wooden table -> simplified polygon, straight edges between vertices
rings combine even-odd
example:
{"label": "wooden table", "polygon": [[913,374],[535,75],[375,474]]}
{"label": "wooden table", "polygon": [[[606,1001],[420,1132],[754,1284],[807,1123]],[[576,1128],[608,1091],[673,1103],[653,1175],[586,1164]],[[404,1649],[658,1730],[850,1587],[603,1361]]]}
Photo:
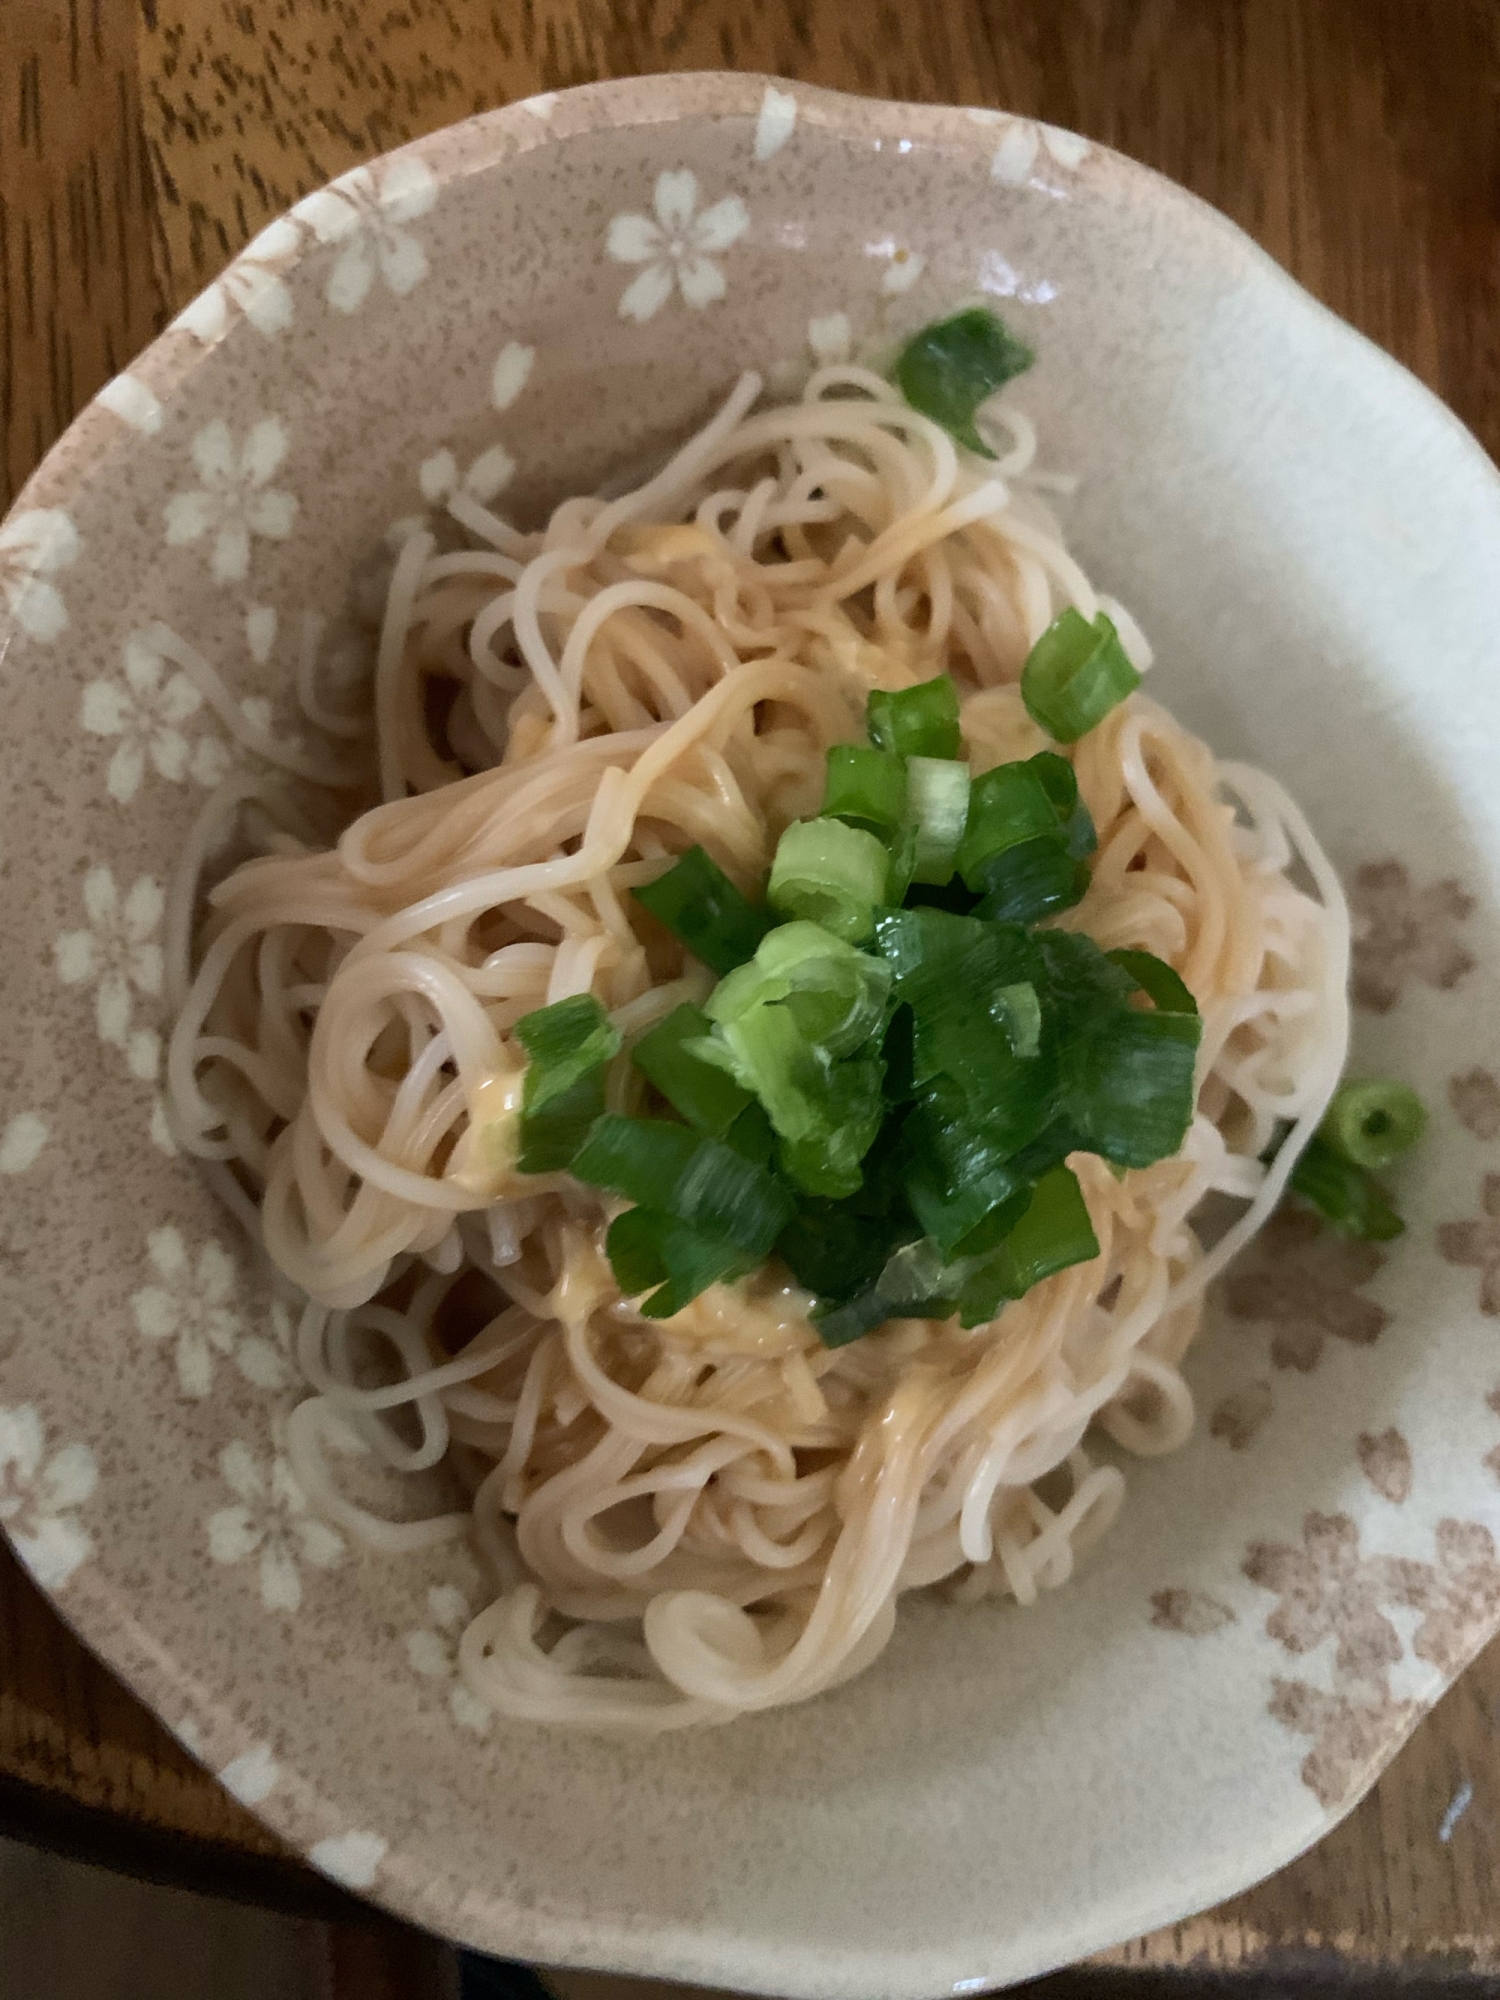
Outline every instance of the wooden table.
{"label": "wooden table", "polygon": [[[0,0],[0,501],[7,501],[71,416],[272,213],[373,152],[492,104],[597,78],[663,68],[745,67],[879,95],[1001,106],[1073,127],[1156,165],[1228,212],[1321,298],[1412,367],[1500,455],[1500,4],[1493,0],[877,0],[402,0],[140,0]],[[1109,1953],[1101,1965],[1119,1968],[1392,1969],[1444,1978],[1500,1973],[1500,1652],[1492,1648],[1430,1717],[1371,1796],[1334,1835],[1279,1876],[1209,1915]],[[135,1868],[307,1908],[346,1908],[206,1777],[77,1643],[5,1556],[0,1559],[0,1825]]]}

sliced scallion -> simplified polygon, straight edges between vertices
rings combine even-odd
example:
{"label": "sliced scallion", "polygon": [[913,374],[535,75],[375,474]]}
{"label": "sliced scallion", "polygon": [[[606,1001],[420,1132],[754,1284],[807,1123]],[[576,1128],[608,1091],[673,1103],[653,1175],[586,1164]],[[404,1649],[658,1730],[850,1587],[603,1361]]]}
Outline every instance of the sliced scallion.
{"label": "sliced scallion", "polygon": [[873,690],[867,700],[867,729],[873,744],[893,754],[951,760],[960,756],[961,744],[957,687],[947,675],[940,675],[933,679],[901,690]]}
{"label": "sliced scallion", "polygon": [[1377,1172],[1385,1169],[1420,1140],[1426,1127],[1426,1111],[1419,1096],[1407,1086],[1389,1078],[1345,1083],[1336,1092],[1319,1130],[1323,1140],[1352,1165]]}
{"label": "sliced scallion", "polygon": [[975,428],[974,417],[980,406],[1004,384],[1030,367],[1035,358],[1032,350],[1012,335],[992,310],[976,306],[922,329],[907,345],[896,363],[895,378],[909,405],[940,424],[968,449],[990,459],[996,456]]}
{"label": "sliced scallion", "polygon": [[951,880],[968,816],[970,781],[967,765],[959,761],[914,755],[907,759],[907,811],[916,835],[909,880],[939,887]]}
{"label": "sliced scallion", "polygon": [[621,1213],[610,1226],[605,1248],[621,1291],[626,1298],[648,1293],[639,1307],[645,1317],[670,1318],[710,1285],[747,1275],[759,1261],[753,1253],[660,1211],[638,1206]]}
{"label": "sliced scallion", "polygon": [[607,1064],[619,1050],[622,1038],[595,997],[579,994],[528,1013],[516,1025],[515,1033],[530,1058],[524,1077],[518,1166],[522,1172],[539,1174],[567,1169],[592,1125],[604,1109]]}
{"label": "sliced scallion", "polygon": [[790,1194],[773,1176],[730,1146],[671,1123],[606,1114],[598,1119],[571,1166],[576,1177],[732,1243],[758,1259],[766,1256],[795,1211]]}
{"label": "sliced scallion", "polygon": [[1403,1233],[1404,1224],[1368,1171],[1343,1157],[1322,1135],[1316,1133],[1294,1166],[1288,1185],[1342,1233],[1362,1240],[1387,1241]]}
{"label": "sliced scallion", "polygon": [[701,846],[693,848],[659,878],[634,890],[635,898],[705,964],[722,976],[752,957],[773,919],[759,906],[747,900]]}
{"label": "sliced scallion", "polygon": [[889,863],[888,850],[874,834],[835,819],[792,822],[781,836],[771,870],[767,896],[772,908],[785,917],[809,921],[854,944],[871,935],[876,907],[885,901]]}
{"label": "sliced scallion", "polygon": [[631,1061],[691,1125],[722,1139],[753,1099],[722,1067],[708,1061],[691,1045],[710,1034],[711,1022],[699,1008],[683,1002],[631,1049]]}
{"label": "sliced scallion", "polygon": [[867,745],[842,744],[827,751],[827,776],[821,816],[836,818],[888,840],[901,828],[907,809],[908,776],[904,759]]}
{"label": "sliced scallion", "polygon": [[1048,626],[1031,650],[1022,673],[1022,697],[1032,718],[1058,742],[1071,743],[1090,731],[1140,683],[1141,675],[1131,663],[1112,622],[1100,611],[1091,622],[1071,606]]}

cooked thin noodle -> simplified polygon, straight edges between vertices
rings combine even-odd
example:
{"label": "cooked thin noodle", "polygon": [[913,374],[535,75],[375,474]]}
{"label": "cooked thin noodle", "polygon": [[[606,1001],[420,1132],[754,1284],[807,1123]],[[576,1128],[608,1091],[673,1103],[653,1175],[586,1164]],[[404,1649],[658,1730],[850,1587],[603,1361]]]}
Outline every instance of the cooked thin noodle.
{"label": "cooked thin noodle", "polygon": [[[1064,604],[1109,607],[1140,665],[1150,660],[1134,621],[1091,588],[1041,502],[1032,425],[1010,412],[1005,455],[976,477],[943,433],[863,370],[831,368],[792,406],[756,410],[756,377],[650,481],[616,499],[572,498],[533,535],[456,496],[449,525],[412,534],[396,558],[373,682],[381,799],[324,852],[270,781],[230,780],[205,809],[168,917],[180,1014],[167,1069],[175,1136],[253,1201],[270,1261],[304,1296],[298,1353],[312,1393],[288,1427],[294,1466],[313,1503],[369,1545],[398,1554],[467,1533],[495,1573],[497,1595],[463,1636],[461,1672],[478,1698],[513,1718],[659,1731],[804,1699],[862,1670],[887,1642],[900,1592],[943,1580],[962,1599],[1056,1588],[1119,1511],[1125,1482],[1100,1440],[1145,1455],[1180,1445],[1194,1416],[1179,1364],[1198,1324],[1203,1286],[1273,1208],[1345,1060],[1348,915],[1335,877],[1298,810],[1266,775],[1223,763],[1137,692],[1072,752],[1100,836],[1091,889],[1062,921],[1108,947],[1149,948],[1182,972],[1204,1015],[1196,1116],[1179,1156],[1118,1179],[1094,1156],[1074,1156],[1101,1249],[975,1330],[913,1319],[828,1351],[776,1265],[653,1323],[619,1298],[601,1243],[611,1206],[562,1175],[526,1179],[508,1163],[521,1064],[512,1028],[542,1003],[592,991],[631,1037],[712,982],[663,932],[638,920],[628,891],[697,841],[747,890],[760,882],[782,826],[819,806],[826,747],[859,736],[867,691],[952,673],[976,770],[1045,747],[1017,689],[1027,649]],[[345,1492],[349,1447],[395,1474],[451,1473],[467,1503],[417,1520],[386,1520]],[[277,744],[251,724],[250,744],[297,778],[347,783],[338,753]],[[217,881],[188,956],[199,876],[228,832],[262,850]],[[354,735],[317,697],[314,632],[297,681],[311,741]],[[248,729],[210,666],[169,634],[159,639],[222,715]],[[1206,1256],[1190,1218],[1214,1190],[1246,1207]],[[616,1108],[639,1106],[643,1084],[622,1059],[608,1085]]]}

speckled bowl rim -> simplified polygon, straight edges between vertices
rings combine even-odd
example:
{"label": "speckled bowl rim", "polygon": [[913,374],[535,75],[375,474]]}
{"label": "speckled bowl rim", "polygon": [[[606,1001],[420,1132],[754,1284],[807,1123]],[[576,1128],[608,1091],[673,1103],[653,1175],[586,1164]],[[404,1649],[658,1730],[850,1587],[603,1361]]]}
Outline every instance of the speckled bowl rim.
{"label": "speckled bowl rim", "polygon": [[[1399,1751],[1427,1710],[1389,1736],[1363,1784],[1306,1839],[1265,1824],[1221,1859],[1207,1849],[1196,1877],[1163,1884],[1144,1871],[1135,1896],[1082,1912],[1069,1933],[1021,1958],[1007,1938],[986,1932],[983,1910],[975,1910],[972,1932],[946,1947],[880,1958],[878,1975],[845,1952],[785,1954],[764,1937],[740,1938],[730,1928],[661,1924],[648,1936],[606,1918],[574,1923],[566,1951],[558,1949],[569,1920],[514,1904],[507,1910],[503,1941],[493,1917],[467,1928],[435,1903],[396,1849],[387,1857],[374,1900],[416,1923],[519,1958],[603,1967],[634,1975],[696,1979],[758,1991],[842,1995],[974,1992],[990,1980],[971,1977],[976,1959],[990,1964],[996,1982],[1019,1981],[1206,1909],[1283,1867],[1347,1815]],[[798,118],[853,137],[906,137],[957,153],[984,154],[992,141],[963,108],[870,99],[757,73],[709,71],[646,76],[584,85],[546,98],[583,111],[578,133],[558,132],[537,98],[490,110],[378,157],[382,163],[420,153],[441,187],[583,134],[649,129],[720,114],[754,118],[768,87],[795,89]],[[1330,329],[1379,394],[1491,482],[1500,497],[1500,473],[1460,420],[1406,369],[1314,298],[1222,212],[1150,168],[1092,142],[1092,151],[1110,164],[1112,198],[1157,214],[1203,255],[1277,289],[1288,312]],[[253,1736],[225,1713],[233,1689],[200,1687],[191,1664],[157,1648],[104,1563],[90,1563],[54,1605],[67,1624],[159,1715],[213,1717],[222,1735]],[[132,441],[97,401],[81,411],[18,495],[11,512],[25,511],[44,482],[51,500],[117,480]],[[212,350],[161,335],[152,345],[153,381],[163,402],[206,362]],[[288,1773],[289,1782],[252,1810],[283,1837],[316,1793],[302,1773]],[[1469,1643],[1452,1683],[1500,1627],[1499,1615]],[[435,158],[434,145],[458,133],[465,138],[458,160]],[[9,645],[15,623],[0,615],[0,659]],[[283,269],[302,262],[304,245]]]}

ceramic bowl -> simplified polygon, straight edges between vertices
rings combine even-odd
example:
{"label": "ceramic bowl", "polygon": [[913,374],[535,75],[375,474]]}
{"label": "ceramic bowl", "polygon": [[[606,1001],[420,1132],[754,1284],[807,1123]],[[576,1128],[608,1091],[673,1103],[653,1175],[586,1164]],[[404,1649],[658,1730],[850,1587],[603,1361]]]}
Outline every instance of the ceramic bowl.
{"label": "ceramic bowl", "polygon": [[[1500,952],[1499,480],[1470,437],[1413,379],[1316,305],[1220,216],[1146,170],[1069,134],[998,113],[874,103],[746,76],[687,75],[594,86],[482,116],[358,169],[272,225],[68,431],[0,530],[3,727],[0,1522],[68,1620],[229,1787],[328,1875],[437,1930],[499,1953],[830,1999],[968,1992],[1033,1974],[1214,1902],[1282,1864],[1343,1814],[1500,1621],[1500,1026],[1491,998]],[[1409,1232],[1384,1250],[1282,1223],[1221,1286],[1188,1370],[1201,1421],[1182,1454],[1131,1467],[1124,1517],[1071,1584],[1031,1610],[907,1601],[891,1648],[858,1682],[792,1710],[642,1744],[485,1723],[453,1677],[453,1637],[480,1586],[463,1553],[376,1559],[310,1516],[279,1448],[292,1387],[288,1329],[236,1231],[161,1122],[163,884],[209,784],[241,753],[159,647],[162,624],[195,643],[272,732],[289,728],[291,678],[311,613],[332,651],[368,649],[359,591],[392,526],[462,486],[520,515],[667,449],[750,364],[790,390],[816,356],[888,357],[907,331],[971,300],[990,300],[1039,355],[1014,397],[1039,423],[1045,463],[1080,476],[1065,527],[1097,581],[1130,603],[1159,649],[1154,689],[1221,751],[1266,764],[1300,797],[1343,871],[1356,909],[1357,1060],[1416,1081],[1432,1109],[1431,1137],[1402,1182]]]}

